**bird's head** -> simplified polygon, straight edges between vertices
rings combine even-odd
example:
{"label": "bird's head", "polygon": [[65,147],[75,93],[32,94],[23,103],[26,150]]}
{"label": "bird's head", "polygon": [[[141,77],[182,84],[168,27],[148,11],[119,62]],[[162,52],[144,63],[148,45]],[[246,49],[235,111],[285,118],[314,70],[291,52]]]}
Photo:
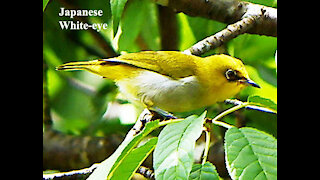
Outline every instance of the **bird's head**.
{"label": "bird's head", "polygon": [[222,101],[233,96],[238,93],[242,89],[247,86],[251,86],[253,87],[260,88],[260,86],[249,78],[249,75],[244,65],[241,60],[235,58],[224,54],[219,54],[221,55],[216,55],[205,57],[201,63],[201,67],[199,73],[199,77],[203,77],[200,80],[205,87],[209,88],[210,93],[208,95],[212,102],[217,101]]}
{"label": "bird's head", "polygon": [[212,78],[211,77],[212,80],[217,79],[224,84],[234,84],[242,86],[243,85],[252,86],[257,88],[261,87],[256,83],[250,79],[249,75],[244,65],[241,60],[238,59],[227,55],[221,54],[219,55],[215,55],[207,57],[207,65],[209,66],[209,70]]}
{"label": "bird's head", "polygon": [[[225,71],[225,75],[224,73],[226,80],[230,83],[237,83],[245,85],[249,85],[258,88],[260,88],[260,86],[249,78],[248,74],[242,63],[243,62],[240,62],[239,65],[233,66],[231,66],[223,71]],[[241,63],[242,66],[240,66],[240,63]]]}

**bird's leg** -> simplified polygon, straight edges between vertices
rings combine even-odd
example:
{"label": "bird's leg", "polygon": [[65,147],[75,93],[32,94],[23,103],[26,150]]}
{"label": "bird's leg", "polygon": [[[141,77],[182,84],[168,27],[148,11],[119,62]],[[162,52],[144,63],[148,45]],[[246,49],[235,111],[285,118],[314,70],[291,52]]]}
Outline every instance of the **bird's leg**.
{"label": "bird's leg", "polygon": [[157,107],[152,107],[148,109],[151,111],[149,112],[154,112],[163,117],[163,120],[170,119],[179,119],[172,114],[168,112]]}
{"label": "bird's leg", "polygon": [[154,118],[152,118],[153,120],[156,119],[166,120],[167,119],[177,119],[177,117],[176,117],[172,114],[153,105],[155,104],[153,103],[145,94],[141,96],[141,102],[147,107],[149,111],[153,114]]}
{"label": "bird's leg", "polygon": [[132,130],[136,132],[133,134],[138,134],[145,126],[146,123],[154,119],[154,117],[153,113],[151,113],[146,107],[140,115],[136,123],[132,129]]}
{"label": "bird's leg", "polygon": [[149,108],[145,108],[141,114],[140,115],[137,122],[136,123],[132,129],[132,130],[136,132],[133,134],[138,134],[145,126],[145,124],[153,120],[160,119],[160,121],[164,120],[173,119],[179,119],[172,114],[157,107],[151,107]]}
{"label": "bird's leg", "polygon": [[177,119],[177,117],[176,117],[170,113],[161,109],[156,107],[151,107],[153,108],[145,108],[138,118],[138,122],[136,122],[136,123],[132,129],[133,130],[135,135],[139,133],[145,126],[145,124],[153,120],[159,119],[162,120],[173,119]]}

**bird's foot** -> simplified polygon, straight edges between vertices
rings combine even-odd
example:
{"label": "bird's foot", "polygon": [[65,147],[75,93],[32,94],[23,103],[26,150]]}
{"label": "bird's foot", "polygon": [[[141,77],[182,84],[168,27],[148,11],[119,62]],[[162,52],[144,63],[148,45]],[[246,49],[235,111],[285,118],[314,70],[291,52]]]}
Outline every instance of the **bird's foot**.
{"label": "bird's foot", "polygon": [[168,119],[178,119],[177,117],[170,113],[157,107],[153,107],[149,110],[153,113],[154,113],[154,117],[153,119],[167,120]]}

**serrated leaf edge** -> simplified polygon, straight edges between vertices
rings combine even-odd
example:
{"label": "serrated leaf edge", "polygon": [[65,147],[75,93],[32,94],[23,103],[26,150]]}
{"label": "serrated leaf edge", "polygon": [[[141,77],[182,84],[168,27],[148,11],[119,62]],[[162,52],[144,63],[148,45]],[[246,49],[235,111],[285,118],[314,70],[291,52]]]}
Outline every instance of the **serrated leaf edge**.
{"label": "serrated leaf edge", "polygon": [[[235,178],[231,175],[235,173],[233,172],[236,171],[236,168],[230,169],[232,168],[228,165],[231,164],[238,158],[238,156],[243,149],[247,146],[249,146],[250,150],[252,151],[255,156],[257,160],[251,162],[244,168],[237,168],[238,169],[242,169],[240,175],[239,174],[239,178],[240,178],[245,168],[246,168],[251,164],[255,162],[257,162],[259,163],[259,167],[263,170],[254,177],[256,177],[263,172],[263,174],[266,178],[267,180],[267,174],[265,170],[261,164],[259,158],[259,156],[257,156],[256,152],[254,152],[249,142],[247,137],[246,137],[245,133],[244,133],[240,130],[243,129],[243,128],[240,129],[236,128],[236,129],[240,131],[239,133],[234,133],[231,135],[237,134],[241,134],[245,140],[249,143],[243,147],[242,147],[240,151],[238,151],[237,156],[233,161],[229,163],[227,156],[227,153],[225,153],[226,165],[227,169],[230,174],[231,178],[233,179]],[[253,128],[245,127],[245,128],[250,129],[252,129],[258,131],[263,134],[268,136],[274,138],[274,137],[264,132],[257,130]],[[229,146],[237,140],[241,139],[243,138],[239,138],[232,142]],[[225,148],[225,152],[227,151]],[[234,127],[231,129],[235,128],[236,127]],[[258,154],[260,154],[259,152]]]}

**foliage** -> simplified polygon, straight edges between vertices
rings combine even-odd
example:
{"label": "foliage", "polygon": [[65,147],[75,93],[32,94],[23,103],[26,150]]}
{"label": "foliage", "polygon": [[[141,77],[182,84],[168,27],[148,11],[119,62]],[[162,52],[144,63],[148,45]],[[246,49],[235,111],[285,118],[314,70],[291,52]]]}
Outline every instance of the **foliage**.
{"label": "foliage", "polygon": [[[141,142],[143,138],[156,128],[160,127],[159,120],[148,123],[146,126],[143,130],[143,131],[138,134],[140,135],[134,136],[128,134],[127,137],[118,148],[112,155],[112,156],[107,159],[101,163],[101,164],[89,178],[96,179],[107,179],[111,175],[119,168],[121,164],[127,156],[133,156],[131,155],[130,155],[136,146]],[[152,146],[148,146],[147,145],[138,148],[142,151],[147,148],[149,150],[153,148]],[[154,142],[156,140],[154,140],[150,142]],[[142,160],[144,159],[143,157]]]}
{"label": "foliage", "polygon": [[226,158],[228,170],[230,174],[232,179],[277,179],[277,142],[275,138],[269,135],[252,128],[245,127],[240,129],[236,128],[231,128],[226,132],[225,141]]}
{"label": "foliage", "polygon": [[210,179],[211,180],[219,180],[219,176],[214,165],[212,163],[208,162],[206,162],[206,163],[202,165],[203,164],[194,164],[191,171],[189,178],[192,180]]}
{"label": "foliage", "polygon": [[[146,50],[161,50],[161,33],[167,27],[161,27],[159,23],[159,7],[153,1],[145,0],[116,0],[104,1],[98,0],[70,2],[71,6],[63,0],[53,1],[43,0],[43,53],[44,63],[48,68],[46,72],[48,93],[50,102],[50,110],[53,121],[53,128],[61,132],[73,135],[106,136],[117,133],[126,134],[142,110],[132,105],[120,96],[114,83],[84,71],[71,73],[55,71],[55,67],[65,62],[105,58],[109,56],[102,44],[107,45],[118,54]],[[276,114],[261,112],[253,110],[240,110],[224,117],[223,121],[233,126],[225,132],[219,126],[206,123],[205,117],[213,118],[231,106],[222,103],[190,112],[174,114],[181,118],[176,122],[159,122],[158,120],[147,123],[144,129],[137,136],[128,136],[111,156],[103,161],[89,178],[96,179],[129,179],[145,159],[153,152],[153,167],[157,179],[171,179],[175,178],[188,179],[215,179],[224,178],[210,159],[202,165],[195,160],[196,147],[204,141],[201,137],[203,125],[209,126],[215,139],[211,143],[211,147],[215,142],[224,141],[226,164],[229,176],[233,179],[251,179],[257,177],[264,179],[276,179],[277,118]],[[223,46],[207,53],[203,56],[223,52],[242,59],[252,79],[260,85],[261,89],[249,87],[243,90],[236,98],[253,106],[267,108],[277,112],[277,78],[275,58],[275,54],[277,47],[277,39],[273,37],[245,34],[230,41]],[[177,19],[178,43],[177,50],[185,50],[200,40],[225,28],[225,24],[199,17],[191,17],[179,12],[175,17]],[[59,21],[72,19],[58,16],[61,7],[68,9],[103,9],[103,16],[91,17],[87,18],[88,23],[107,23],[109,28],[98,33],[87,30],[62,30],[59,25]],[[252,2],[276,7],[276,1],[249,0]],[[163,129],[159,127],[166,125]]]}
{"label": "foliage", "polygon": [[171,179],[173,178],[186,179],[189,177],[191,169],[192,169],[195,141],[200,137],[206,113],[204,113],[198,118],[195,116],[190,116],[183,121],[178,123],[172,124],[167,125],[161,132],[159,136],[159,140],[156,148],[154,152],[154,159],[155,179]]}

